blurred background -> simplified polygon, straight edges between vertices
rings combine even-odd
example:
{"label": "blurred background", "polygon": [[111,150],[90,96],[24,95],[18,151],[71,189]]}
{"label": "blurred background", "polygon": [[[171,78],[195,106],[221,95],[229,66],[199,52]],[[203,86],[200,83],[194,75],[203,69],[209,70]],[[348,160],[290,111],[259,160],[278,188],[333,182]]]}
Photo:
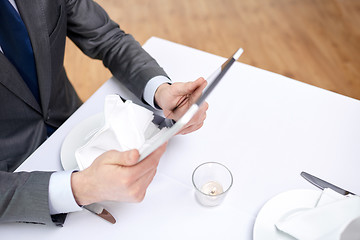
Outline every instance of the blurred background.
{"label": "blurred background", "polygon": [[[360,0],[96,0],[107,11],[111,18],[119,24],[122,29],[131,34],[143,45],[152,35],[158,37],[221,56],[227,57],[236,49],[241,46],[245,51],[239,61],[260,68],[284,75],[297,80],[353,98],[360,99]],[[69,39],[66,46],[65,65],[69,77],[83,102],[89,97],[112,75],[100,61],[91,59],[81,53]]]}

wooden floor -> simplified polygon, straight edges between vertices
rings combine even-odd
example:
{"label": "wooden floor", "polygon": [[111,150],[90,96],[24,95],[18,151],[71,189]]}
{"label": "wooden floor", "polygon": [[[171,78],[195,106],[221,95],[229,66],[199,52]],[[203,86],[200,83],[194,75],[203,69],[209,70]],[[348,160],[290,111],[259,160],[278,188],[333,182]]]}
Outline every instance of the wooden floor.
{"label": "wooden floor", "polygon": [[[355,0],[97,0],[107,11],[112,18],[127,32],[132,34],[142,44],[152,35],[222,56],[227,57],[239,46],[245,49],[245,53],[241,58],[241,62],[274,72],[326,89],[360,100],[360,0]],[[104,68],[101,62],[88,59],[68,40],[65,59],[65,65],[70,78],[81,98],[85,100],[105,81],[111,76],[110,72]]]}

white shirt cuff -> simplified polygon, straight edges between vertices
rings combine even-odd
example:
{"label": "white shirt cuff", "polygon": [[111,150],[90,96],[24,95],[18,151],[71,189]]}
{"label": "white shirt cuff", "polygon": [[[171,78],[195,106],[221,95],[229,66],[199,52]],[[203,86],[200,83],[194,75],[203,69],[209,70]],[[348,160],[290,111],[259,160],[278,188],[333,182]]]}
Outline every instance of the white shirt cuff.
{"label": "white shirt cuff", "polygon": [[83,210],[76,202],[72,192],[71,183],[71,175],[73,171],[61,171],[59,172],[55,172],[51,175],[49,185],[49,206],[51,215],[63,213],[73,212]]}
{"label": "white shirt cuff", "polygon": [[143,95],[144,100],[155,109],[159,109],[159,108],[155,106],[154,97],[155,97],[155,93],[157,89],[161,84],[166,83],[171,83],[170,79],[164,76],[156,76],[149,80],[150,81],[146,84]]}

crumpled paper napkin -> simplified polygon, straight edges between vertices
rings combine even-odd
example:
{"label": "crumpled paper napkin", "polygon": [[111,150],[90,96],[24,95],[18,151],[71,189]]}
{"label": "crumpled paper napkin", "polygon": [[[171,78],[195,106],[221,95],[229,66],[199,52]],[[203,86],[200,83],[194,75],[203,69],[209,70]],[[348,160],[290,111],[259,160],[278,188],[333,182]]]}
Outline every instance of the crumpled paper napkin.
{"label": "crumpled paper napkin", "polygon": [[310,239],[325,240],[341,239],[340,237],[347,225],[355,219],[360,217],[360,196],[350,195],[344,196],[330,189],[326,188],[322,193],[315,207],[315,208],[294,210],[284,214],[275,225],[277,229],[288,234],[297,239],[306,240]]}
{"label": "crumpled paper napkin", "polygon": [[90,139],[86,144],[76,150],[75,154],[76,160],[80,170],[87,169],[96,158],[105,152],[111,150],[126,151],[132,149],[141,149],[148,144],[162,132],[166,130],[166,128],[160,129],[152,121],[154,117],[153,112],[128,100],[124,103],[118,95],[109,95],[105,97],[104,114],[104,124]]}

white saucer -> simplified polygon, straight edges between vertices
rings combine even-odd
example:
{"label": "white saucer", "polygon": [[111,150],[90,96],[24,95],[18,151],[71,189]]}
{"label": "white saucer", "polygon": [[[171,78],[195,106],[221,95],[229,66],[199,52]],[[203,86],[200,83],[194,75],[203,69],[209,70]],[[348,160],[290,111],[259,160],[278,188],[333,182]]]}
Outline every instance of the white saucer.
{"label": "white saucer", "polygon": [[103,113],[99,113],[84,120],[74,127],[66,137],[62,144],[60,156],[61,158],[61,163],[64,170],[79,170],[76,160],[75,156],[75,152],[78,148],[82,146],[103,126],[104,118]]}
{"label": "white saucer", "polygon": [[274,197],[267,202],[262,208],[258,214],[254,225],[253,234],[253,240],[286,240],[295,239],[290,236],[276,229],[275,224],[284,214],[292,210],[300,208],[311,208],[315,206],[321,194],[321,191],[305,189],[298,189],[282,193]]}

